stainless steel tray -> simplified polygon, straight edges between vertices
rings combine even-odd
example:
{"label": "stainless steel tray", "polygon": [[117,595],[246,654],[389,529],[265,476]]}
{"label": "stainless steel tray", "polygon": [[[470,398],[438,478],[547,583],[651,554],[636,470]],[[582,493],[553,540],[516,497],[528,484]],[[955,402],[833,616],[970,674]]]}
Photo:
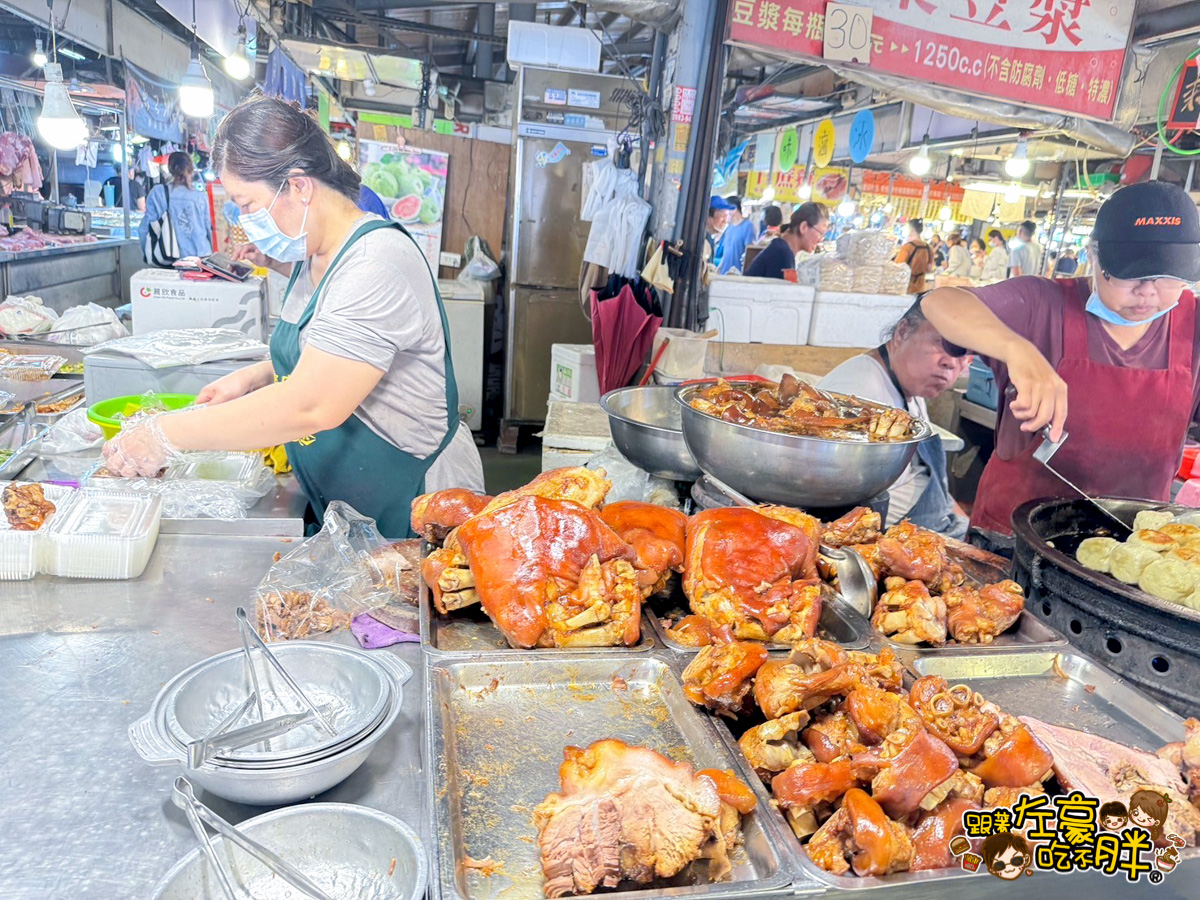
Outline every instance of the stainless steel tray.
{"label": "stainless steel tray", "polygon": [[513,648],[479,606],[456,611],[446,616],[439,615],[433,607],[431,593],[422,578],[418,595],[421,644],[425,652],[434,658],[456,658],[503,655],[523,655],[535,653],[597,655],[649,651],[655,647],[652,631],[643,616],[641,641],[632,647],[570,648],[545,648],[527,649]]}
{"label": "stainless steel tray", "polygon": [[6,460],[0,463],[0,481],[15,480],[22,470],[36,457],[41,439],[49,427],[46,423],[32,419],[21,413],[0,426],[0,449],[13,451],[13,455]]}
{"label": "stainless steel tray", "polygon": [[889,647],[900,659],[955,654],[985,654],[994,650],[1030,649],[1067,645],[1067,639],[1050,626],[1036,618],[1029,609],[1024,609],[1013,627],[998,636],[989,644],[965,644],[950,640],[941,647],[905,644],[894,641],[876,631],[873,626],[869,626],[874,637],[880,645]]}
{"label": "stainless steel tray", "polygon": [[[68,413],[79,409],[84,402],[84,384],[80,381],[54,393],[36,402],[34,418],[37,421],[52,425]],[[44,405],[74,397],[77,401],[71,406],[59,412],[49,413],[42,413],[36,412],[36,405]]]}
{"label": "stainless steel tray", "polygon": [[[848,649],[859,650],[867,648],[875,635],[868,621],[839,597],[832,597],[823,606],[817,633],[817,637],[835,642]],[[674,619],[687,614],[687,600],[680,594],[657,602],[652,598],[644,607],[645,615],[658,641],[670,651],[680,654],[695,655],[699,648],[682,645],[670,638],[662,618]],[[765,642],[764,646],[769,650],[791,651],[791,644]]]}
{"label": "stainless steel tray", "polygon": [[[1166,743],[1184,739],[1183,720],[1089,659],[1066,648],[1060,652],[1048,649],[1027,650],[1011,649],[993,653],[958,653],[918,658],[909,665],[917,675],[941,675],[953,684],[965,683],[1013,716],[1033,716],[1050,724],[1078,729],[1151,752]],[[888,889],[888,895],[907,898],[950,897],[1011,897],[1011,888],[999,879],[954,868],[864,878],[830,873],[813,863],[777,809],[769,810],[787,839],[782,849],[800,878],[805,877],[840,890]],[[1039,879],[1052,878],[1053,896],[1125,896],[1117,886],[1126,882],[1079,873],[1064,876],[1038,872]],[[715,719],[720,736],[743,767],[747,765],[728,722]],[[1187,859],[1200,855],[1200,849],[1192,848],[1180,854]],[[1092,885],[1091,893],[1080,893],[1081,885]],[[1056,658],[1063,675],[1055,673]],[[1117,893],[1106,892],[1107,887],[1117,888]]]}
{"label": "stainless steel tray", "polygon": [[[1062,650],[1012,651],[994,654],[963,654],[919,658],[909,665],[917,675],[941,675],[951,683],[965,683],[1012,715],[1031,715],[1050,724],[1077,729],[1153,753],[1165,743],[1184,739],[1182,719],[1094,661],[1066,647]],[[1055,671],[1055,660],[1062,675]]]}
{"label": "stainless steel tray", "polygon": [[[543,877],[531,810],[559,786],[557,772],[565,745],[585,746],[610,736],[650,748],[702,768],[732,768],[757,790],[760,806],[743,822],[744,845],[731,856],[734,868],[731,882],[687,884],[677,879],[672,886],[605,893],[604,898],[743,896],[770,891],[790,893],[793,874],[778,848],[784,839],[760,785],[737,764],[717,736],[710,719],[687,700],[678,679],[666,662],[657,658],[610,655],[603,657],[548,657],[543,653],[521,659],[441,661],[428,660],[428,731],[436,883],[444,900],[502,897],[541,898]],[[463,866],[467,857],[504,863],[504,871],[489,878]]]}

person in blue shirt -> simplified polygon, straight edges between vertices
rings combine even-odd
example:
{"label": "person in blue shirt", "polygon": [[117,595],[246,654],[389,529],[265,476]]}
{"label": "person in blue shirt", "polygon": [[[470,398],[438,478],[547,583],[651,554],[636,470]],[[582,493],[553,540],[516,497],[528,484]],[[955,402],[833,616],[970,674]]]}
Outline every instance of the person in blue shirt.
{"label": "person in blue shirt", "polygon": [[802,204],[794,210],[788,224],[782,228],[779,236],[757,255],[744,274],[750,277],[784,278],[784,270],[795,269],[795,255],[801,251],[813,253],[824,239],[829,226],[829,209],[823,204],[811,201]]}
{"label": "person in blue shirt", "polygon": [[382,218],[386,220],[391,218],[387,207],[377,193],[375,192],[365,184],[362,184],[357,202],[358,208],[364,212],[377,214]]}
{"label": "person in blue shirt", "polygon": [[705,242],[705,260],[716,266],[719,262],[717,255],[718,241],[727,223],[729,211],[733,208],[731,203],[719,196],[713,195],[710,200],[706,225]]}
{"label": "person in blue shirt", "polygon": [[177,150],[169,155],[167,167],[171,179],[169,183],[155,186],[148,195],[145,214],[139,226],[139,239],[144,241],[151,223],[160,219],[167,210],[167,192],[170,191],[170,220],[180,257],[207,257],[213,253],[213,241],[211,217],[207,194],[193,188],[194,165],[189,155]]}
{"label": "person in blue shirt", "polygon": [[720,241],[720,262],[718,266],[718,274],[724,274],[731,271],[741,272],[746,248],[755,238],[754,224],[742,215],[742,199],[734,196],[727,198],[733,208],[729,213],[730,219]]}

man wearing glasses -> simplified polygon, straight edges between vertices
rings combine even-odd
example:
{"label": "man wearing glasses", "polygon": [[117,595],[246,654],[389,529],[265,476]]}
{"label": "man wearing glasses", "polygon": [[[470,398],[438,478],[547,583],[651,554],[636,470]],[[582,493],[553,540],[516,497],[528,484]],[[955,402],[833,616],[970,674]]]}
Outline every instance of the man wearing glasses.
{"label": "man wearing glasses", "polygon": [[1027,275],[977,289],[940,288],[925,294],[921,305],[927,318],[949,343],[979,353],[994,371],[1002,404],[996,430],[996,449],[984,471],[970,522],[986,542],[1002,549],[1011,545],[1011,512],[1030,498],[1070,496],[1070,489],[1032,457],[1045,428],[1053,441],[1071,435],[1054,457],[1054,468],[1089,494],[1167,501],[1187,431],[1200,403],[1196,302],[1189,288],[1200,279],[1200,221],[1195,204],[1179,186],[1153,181],[1124,187],[1106,201],[1097,214],[1088,256],[1094,260],[1095,278],[1049,279]]}
{"label": "man wearing glasses", "polygon": [[817,202],[806,202],[797,207],[793,212],[788,223],[781,228],[780,235],[758,254],[747,268],[744,274],[750,277],[784,278],[783,272],[795,268],[795,255],[801,251],[813,253],[824,239],[829,225],[829,211],[825,205]]}

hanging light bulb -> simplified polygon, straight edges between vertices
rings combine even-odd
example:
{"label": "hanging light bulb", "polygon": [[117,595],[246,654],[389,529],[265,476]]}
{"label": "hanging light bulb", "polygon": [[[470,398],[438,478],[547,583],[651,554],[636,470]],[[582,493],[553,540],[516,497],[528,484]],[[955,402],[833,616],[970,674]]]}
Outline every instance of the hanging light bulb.
{"label": "hanging light bulb", "polygon": [[1025,138],[1020,138],[1012,155],[1004,163],[1005,173],[1012,178],[1019,179],[1028,174],[1031,166],[1027,153],[1027,144]]}
{"label": "hanging light bulb", "polygon": [[847,218],[854,214],[856,208],[856,204],[854,200],[848,196],[837,206],[837,214],[843,218]]}
{"label": "hanging light bulb", "polygon": [[35,49],[32,55],[32,61],[35,66],[40,68],[45,67],[48,61],[48,57],[44,50],[43,41],[40,39],[35,39]]}
{"label": "hanging light bulb", "polygon": [[948,205],[944,204],[940,209],[938,213],[938,219],[941,221],[948,221],[951,217],[951,210]]}
{"label": "hanging light bulb", "polygon": [[49,63],[44,67],[47,82],[44,94],[42,110],[37,120],[38,131],[42,138],[55,149],[68,150],[76,148],[84,142],[88,133],[87,127],[73,105],[63,82],[61,64]]}
{"label": "hanging light bulb", "polygon": [[768,185],[762,192],[762,200],[769,203],[775,199],[775,190],[773,186]]}
{"label": "hanging light bulb", "polygon": [[886,214],[891,214],[894,210],[894,206],[892,202],[888,201],[883,207],[883,212]]}
{"label": "hanging light bulb", "polygon": [[251,63],[247,55],[246,38],[246,30],[243,24],[238,27],[238,42],[233,52],[225,58],[224,69],[229,76],[238,81],[246,79],[251,73]]}
{"label": "hanging light bulb", "polygon": [[917,154],[910,158],[908,162],[909,171],[914,175],[921,177],[928,175],[932,167],[932,161],[929,154],[928,136],[926,136]]}
{"label": "hanging light bulb", "polygon": [[1021,197],[1019,185],[1014,182],[1008,186],[1004,194],[1004,202],[1011,204],[1016,202]]}
{"label": "hanging light bulb", "polygon": [[812,194],[812,188],[810,184],[806,183],[801,185],[797,192],[798,197],[803,201],[809,200]]}
{"label": "hanging light bulb", "polygon": [[192,26],[193,38],[191,46],[191,59],[181,83],[179,93],[181,111],[187,116],[195,118],[210,118],[214,111],[214,94],[211,82],[208,78],[201,63],[196,18],[196,3],[192,1]]}
{"label": "hanging light bulb", "polygon": [[352,154],[352,149],[350,143],[344,139],[337,142],[336,147],[337,156],[344,161],[350,161]]}

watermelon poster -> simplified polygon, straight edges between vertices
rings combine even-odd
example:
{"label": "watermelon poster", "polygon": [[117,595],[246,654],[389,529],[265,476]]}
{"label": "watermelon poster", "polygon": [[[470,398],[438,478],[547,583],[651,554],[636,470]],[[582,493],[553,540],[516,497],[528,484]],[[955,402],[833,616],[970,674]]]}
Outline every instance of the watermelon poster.
{"label": "watermelon poster", "polygon": [[359,162],[363,183],[380,196],[393,219],[403,224],[423,250],[433,272],[437,274],[442,242],[443,215],[447,184],[449,156],[444,153],[372,140],[359,140]]}

